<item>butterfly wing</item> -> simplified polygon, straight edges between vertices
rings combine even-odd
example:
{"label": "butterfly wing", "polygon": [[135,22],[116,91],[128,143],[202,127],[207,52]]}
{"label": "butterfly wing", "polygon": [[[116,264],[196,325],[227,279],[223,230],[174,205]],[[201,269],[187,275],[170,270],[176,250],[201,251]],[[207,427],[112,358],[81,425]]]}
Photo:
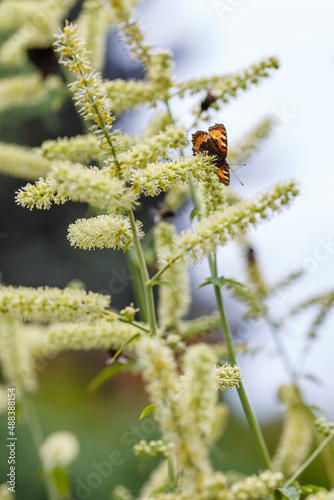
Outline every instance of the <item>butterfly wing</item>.
{"label": "butterfly wing", "polygon": [[216,172],[219,178],[220,182],[221,182],[225,185],[228,186],[230,182],[230,176],[229,167],[225,166],[223,167],[216,167]]}
{"label": "butterfly wing", "polygon": [[206,153],[211,156],[216,156],[220,154],[220,151],[218,146],[209,133],[202,131],[198,131],[194,134],[192,134],[192,142],[193,146],[192,150],[194,155],[197,154]]}
{"label": "butterfly wing", "polygon": [[227,154],[227,136],[225,127],[221,124],[216,124],[209,128],[209,133],[202,131],[198,131],[194,134],[192,134],[192,142],[193,146],[192,150],[194,155],[204,153],[215,157],[214,161],[219,179],[224,185],[229,185],[230,180],[229,165],[226,158]]}
{"label": "butterfly wing", "polygon": [[226,159],[228,147],[227,135],[225,126],[222,124],[216,124],[213,126],[209,127],[208,131],[211,137],[214,141],[216,145],[219,149],[221,156],[225,157]]}
{"label": "butterfly wing", "polygon": [[217,174],[220,180],[224,185],[228,186],[230,182],[230,178],[229,165],[227,159],[227,155],[228,145],[226,129],[223,124],[216,124],[209,128],[209,133],[216,147],[219,151],[219,154],[217,154],[217,160],[216,164],[217,170]]}

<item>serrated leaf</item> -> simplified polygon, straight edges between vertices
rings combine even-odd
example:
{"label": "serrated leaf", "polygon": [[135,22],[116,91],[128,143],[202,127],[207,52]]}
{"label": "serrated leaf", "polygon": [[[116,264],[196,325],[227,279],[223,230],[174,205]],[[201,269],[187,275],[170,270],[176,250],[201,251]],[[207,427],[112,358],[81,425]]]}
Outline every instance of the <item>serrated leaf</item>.
{"label": "serrated leaf", "polygon": [[141,420],[148,415],[154,412],[159,406],[155,404],[151,405],[149,405],[145,407],[141,414],[139,418],[139,420]]}
{"label": "serrated leaf", "polygon": [[154,285],[159,285],[166,286],[173,289],[173,290],[177,290],[176,286],[172,283],[168,281],[164,280],[158,280],[160,281],[156,281],[155,280]]}
{"label": "serrated leaf", "polygon": [[300,488],[298,483],[293,483],[287,487],[278,488],[278,490],[283,496],[289,500],[299,500],[301,492]]}
{"label": "serrated leaf", "polygon": [[134,364],[134,362],[128,362],[127,364],[117,363],[119,364],[114,364],[105,368],[94,377],[89,384],[87,388],[89,392],[94,392],[98,388],[104,383],[119,373],[130,370]]}

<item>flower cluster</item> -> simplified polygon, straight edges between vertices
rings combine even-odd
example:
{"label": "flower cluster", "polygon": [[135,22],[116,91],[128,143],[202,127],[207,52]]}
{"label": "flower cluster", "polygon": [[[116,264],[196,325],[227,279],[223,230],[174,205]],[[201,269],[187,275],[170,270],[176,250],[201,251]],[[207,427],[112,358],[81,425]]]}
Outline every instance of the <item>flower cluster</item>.
{"label": "flower cluster", "polygon": [[257,500],[261,498],[265,498],[282,484],[283,479],[283,475],[279,472],[264,471],[258,476],[252,475],[241,481],[234,483],[229,490],[223,492],[216,497],[220,500],[242,500],[246,499],[253,500]]}
{"label": "flower cluster", "polygon": [[92,70],[90,61],[89,61],[84,41],[78,35],[78,30],[77,26],[67,22],[63,30],[59,30],[56,36],[55,47],[55,51],[60,55],[59,62],[65,66],[76,75],[76,80],[69,85],[79,112],[86,120],[92,120],[93,124],[90,128],[92,132],[96,133],[99,139],[99,146],[114,157],[115,153],[111,138],[110,131],[113,121],[111,102],[108,96],[100,74]]}
{"label": "flower cluster", "polygon": [[[189,479],[196,477],[199,471],[205,473],[211,470],[207,451],[200,435],[194,433],[192,427],[196,418],[196,412],[194,416],[185,402],[186,388],[179,383],[175,360],[172,351],[157,338],[149,338],[144,336],[138,344],[139,361],[151,400],[153,404],[158,404],[159,408],[157,416],[163,434],[163,438],[167,445],[173,445],[173,454],[177,462],[179,474]],[[212,372],[212,359],[208,361]],[[192,400],[191,396],[186,400],[190,404]],[[179,395],[182,389],[182,399]]]}
{"label": "flower cluster", "polygon": [[66,197],[74,201],[78,201],[83,203],[87,203],[91,206],[106,210],[111,213],[123,212],[130,209],[135,205],[138,195],[132,190],[127,188],[124,181],[115,177],[106,169],[100,170],[96,167],[86,168],[78,164],[72,164],[69,162],[59,162],[53,166],[51,177],[53,184],[56,188],[59,195]]}
{"label": "flower cluster", "polygon": [[202,218],[200,222],[194,226],[193,230],[186,230],[174,239],[175,244],[173,252],[165,252],[162,259],[165,263],[174,261],[179,258],[183,257],[187,257],[189,263],[193,265],[201,260],[210,253],[216,251],[219,245],[223,245],[230,239],[245,232],[251,226],[255,226],[260,222],[267,219],[273,214],[289,204],[298,193],[298,190],[295,183],[293,181],[286,183],[278,183],[271,189],[259,195],[253,199],[245,199],[234,205],[227,208],[223,211],[217,211],[208,217]]}
{"label": "flower cluster", "polygon": [[36,148],[37,152],[39,152],[41,156],[51,160],[59,160],[63,161],[68,160],[75,163],[88,164],[92,160],[99,159],[98,138],[93,134],[86,134],[86,136],[80,135],[68,138],[66,137],[62,137],[55,140],[49,140],[45,141],[41,144],[40,148]]}
{"label": "flower cluster", "polygon": [[184,339],[189,339],[200,336],[211,331],[220,327],[221,321],[219,312],[215,312],[210,315],[204,315],[192,320],[181,321],[176,325],[176,329],[180,336]]}
{"label": "flower cluster", "polygon": [[272,56],[257,63],[239,73],[225,76],[214,76],[203,78],[190,80],[177,85],[181,97],[188,90],[192,95],[202,91],[207,91],[209,97],[208,106],[201,106],[195,109],[195,114],[199,117],[202,115],[203,111],[207,111],[206,115],[208,116],[208,111],[211,106],[217,111],[219,108],[219,103],[226,103],[232,98],[236,97],[239,90],[246,90],[252,85],[256,84],[264,78],[268,77],[271,69],[277,69],[279,65],[278,60]]}
{"label": "flower cluster", "polygon": [[167,456],[167,449],[166,445],[163,440],[156,440],[158,441],[153,440],[149,442],[142,439],[138,444],[134,445],[133,449],[136,456],[140,457],[141,456],[147,455],[152,458],[160,455]]}
{"label": "flower cluster", "polygon": [[79,30],[79,34],[85,41],[87,50],[89,54],[89,59],[94,68],[102,72],[105,62],[105,55],[107,43],[107,36],[111,26],[116,21],[110,3],[112,2],[103,2],[95,0],[86,0],[83,5],[80,14],[77,19]]}
{"label": "flower cluster", "polygon": [[119,161],[123,164],[133,166],[139,169],[142,169],[146,167],[148,163],[154,162],[167,155],[170,149],[179,147],[187,143],[185,131],[184,129],[176,127],[173,125],[168,125],[165,130],[148,138],[144,138],[141,142],[136,144],[126,151],[119,155]]}
{"label": "flower cluster", "polygon": [[198,156],[196,157],[183,157],[180,159],[163,162],[148,164],[144,170],[135,170],[131,175],[130,179],[132,183],[132,189],[136,194],[141,192],[146,196],[156,196],[162,192],[171,188],[175,183],[179,182],[184,184],[188,184],[192,182],[201,182],[209,175],[213,175],[213,168],[210,160]]}
{"label": "flower cluster", "polygon": [[334,422],[327,422],[324,418],[320,418],[316,420],[315,420],[314,424],[317,431],[321,433],[325,436],[333,435],[334,437]]}
{"label": "flower cluster", "polygon": [[28,49],[39,47],[48,47],[52,41],[54,31],[62,22],[69,11],[75,4],[75,0],[40,0],[19,2],[7,1],[1,3],[0,11],[1,27],[7,31],[11,31],[10,36],[0,45],[0,62],[7,66],[18,67],[27,60],[28,54]]}
{"label": "flower cluster", "polygon": [[34,184],[28,183],[25,187],[18,190],[15,199],[17,204],[29,209],[32,210],[33,208],[47,210],[54,204],[64,204],[67,200],[66,196],[60,194],[52,184],[49,178],[45,180],[42,178]]}
{"label": "flower cluster", "polygon": [[14,176],[19,178],[35,180],[36,179],[47,174],[51,167],[51,163],[45,158],[43,158],[27,147],[8,144],[0,143],[0,156],[1,160],[0,165],[0,170],[1,174]]}
{"label": "flower cluster", "polygon": [[[113,321],[101,320],[93,324],[85,323],[65,323],[52,325],[49,330],[49,337],[50,341],[56,348],[66,350],[107,350],[112,348],[117,349],[132,337],[140,331],[136,327],[117,320]],[[130,345],[128,349],[132,349]]]}
{"label": "flower cluster", "polygon": [[[157,49],[147,42],[139,25],[133,18],[134,0],[85,0],[79,8],[76,25],[66,21],[64,29],[58,29],[54,46],[60,61],[75,77],[69,85],[79,112],[87,123],[87,135],[44,142],[40,148],[29,149],[0,144],[0,172],[34,180],[17,193],[16,203],[27,208],[48,209],[51,205],[71,201],[89,204],[91,217],[77,220],[68,227],[68,240],[72,246],[83,249],[128,249],[137,306],[132,303],[118,312],[109,310],[110,296],[85,291],[77,281],[63,290],[56,288],[0,287],[0,357],[5,380],[27,396],[36,386],[36,361],[42,359],[48,349],[126,351],[132,361],[110,367],[116,371],[121,366],[141,373],[159,426],[162,439],[148,442],[142,439],[134,448],[136,455],[154,457],[162,455],[165,459],[152,474],[140,494],[141,500],[241,500],[267,498],[292,474],[299,468],[308,455],[312,442],[313,416],[302,400],[297,385],[282,386],[280,396],[286,408],[282,435],[272,463],[241,382],[243,375],[234,360],[236,351],[247,351],[247,344],[235,345],[225,316],[220,287],[225,283],[247,305],[247,317],[266,316],[271,324],[267,300],[276,290],[292,283],[300,274],[294,272],[274,286],[266,284],[254,251],[244,238],[245,232],[290,205],[298,191],[295,181],[281,182],[251,198],[243,198],[219,182],[211,155],[187,157],[182,154],[189,134],[174,118],[172,99],[200,93],[201,102],[194,111],[196,121],[208,118],[210,112],[268,76],[279,64],[275,58],[266,59],[238,73],[177,83],[173,71],[173,60],[170,51]],[[50,45],[50,28],[63,19],[75,0],[40,0],[20,2],[5,0],[0,4],[0,27],[13,30],[0,46],[0,62],[14,65],[26,59],[26,49]],[[209,449],[222,433],[227,421],[227,406],[219,401],[220,392],[233,389],[237,389],[251,429],[256,439],[263,463],[265,472],[240,479],[213,469]],[[58,77],[32,74],[3,79],[0,83],[1,110],[29,101],[34,104],[59,92],[63,81]],[[102,71],[105,57],[106,39],[110,25],[121,29],[129,51],[144,67],[144,79],[106,81],[93,68]],[[178,210],[189,197],[193,198],[197,223],[178,234],[175,226],[163,220],[162,209],[156,227],[146,235],[132,211],[138,208],[142,196],[157,196],[163,192],[166,209]],[[191,320],[183,319],[190,310],[191,294],[188,267],[202,260],[205,256],[209,257],[211,276],[204,284],[213,283],[219,312]],[[56,469],[66,469],[78,455],[79,447],[76,437],[60,431],[37,446],[46,478]],[[248,287],[231,279],[219,278],[214,251],[232,239],[247,245],[246,271]],[[115,115],[145,103],[162,106],[166,112],[155,114],[139,138],[112,130]],[[253,153],[273,129],[273,119],[265,119],[230,152],[230,161],[243,161]],[[317,304],[320,309],[311,329],[311,337],[327,316],[334,302],[334,293],[330,292],[302,304],[301,309]],[[186,341],[223,326],[225,341],[212,345],[198,343],[187,345]],[[117,487],[116,499],[133,500],[132,494],[125,487]],[[317,422],[317,430],[332,437],[333,424]],[[36,11],[43,6],[44,13],[39,27],[34,28]],[[332,492],[319,491],[312,498],[331,498]],[[170,151],[177,148],[180,154],[176,160]],[[3,399],[3,389],[0,385],[0,407]],[[152,292],[155,286],[159,287],[157,295]],[[232,364],[224,364],[228,356]]]}
{"label": "flower cluster", "polygon": [[160,88],[154,83],[149,81],[129,79],[129,80],[116,79],[114,80],[105,82],[105,86],[108,96],[112,103],[112,110],[115,115],[119,115],[123,112],[141,105],[159,100],[163,94]]}
{"label": "flower cluster", "polygon": [[214,352],[207,344],[197,344],[188,349],[184,357],[184,375],[182,387],[182,393],[180,405],[184,412],[188,412],[189,426],[192,431],[203,437],[210,435],[216,406],[218,402],[217,380],[215,370],[216,357]]}
{"label": "flower cluster", "polygon": [[334,500],[334,489],[333,489],[330,491],[326,491],[325,489],[321,488],[317,493],[310,495],[309,495],[304,499],[307,500]]}
{"label": "flower cluster", "polygon": [[0,322],[1,326],[0,331],[0,357],[3,376],[7,384],[16,388],[17,398],[23,395],[36,390],[38,385],[37,380],[37,368],[43,366],[45,357],[54,357],[58,350],[49,344],[46,327],[34,324],[21,324],[8,317],[2,317]]}
{"label": "flower cluster", "polygon": [[67,468],[77,457],[79,453],[79,443],[76,437],[72,433],[64,431],[58,431],[48,436],[44,441],[40,449],[40,455],[44,466],[47,470],[51,470],[56,467]]}
{"label": "flower cluster", "polygon": [[222,366],[217,366],[216,372],[219,388],[223,391],[228,391],[234,388],[235,386],[238,387],[243,376],[239,367],[237,366],[233,366],[226,364]]}
{"label": "flower cluster", "polygon": [[286,405],[285,418],[279,444],[272,462],[275,469],[280,471],[288,477],[290,475],[294,473],[307,457],[313,440],[312,430],[313,426],[312,418],[308,409],[302,402],[298,389],[294,386],[286,386],[281,387],[279,391],[279,395],[282,402]]}
{"label": "flower cluster", "polygon": [[33,73],[25,75],[13,76],[1,79],[0,84],[0,110],[1,112],[15,108],[25,107],[28,103],[32,106],[40,105],[55,94],[61,89],[62,81],[58,76],[49,76],[44,80],[41,75]]}
{"label": "flower cluster", "polygon": [[[98,248],[112,248],[112,249],[128,247],[132,242],[132,234],[131,225],[128,217],[117,215],[101,215],[96,217],[85,219],[78,219],[75,223],[71,224],[68,229],[68,239],[71,245],[75,247],[88,250]],[[136,222],[137,230],[137,234],[140,239],[145,236],[141,229],[142,223],[138,221]]]}
{"label": "flower cluster", "polygon": [[43,322],[56,321],[62,322],[79,320],[84,319],[87,321],[96,319],[102,317],[105,310],[109,307],[110,297],[89,291],[67,288],[63,289],[44,287],[32,288],[26,287],[0,286],[0,314],[24,321],[39,321]]}

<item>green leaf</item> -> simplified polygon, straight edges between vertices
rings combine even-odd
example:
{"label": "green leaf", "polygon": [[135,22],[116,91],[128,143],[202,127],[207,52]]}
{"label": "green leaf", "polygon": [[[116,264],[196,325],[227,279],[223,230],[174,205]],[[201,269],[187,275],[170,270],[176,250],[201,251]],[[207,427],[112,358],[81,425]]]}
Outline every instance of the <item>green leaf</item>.
{"label": "green leaf", "polygon": [[116,375],[121,372],[130,370],[134,364],[134,362],[130,362],[125,364],[122,363],[114,364],[105,368],[94,377],[89,384],[87,388],[89,392],[93,392],[108,380]]}
{"label": "green leaf", "polygon": [[66,470],[58,466],[52,470],[52,477],[56,487],[62,498],[70,498],[70,492],[69,481],[68,476]]}
{"label": "green leaf", "polygon": [[226,278],[226,280],[225,278],[226,283],[237,286],[246,287],[247,287],[246,285],[242,283],[235,280]]}
{"label": "green leaf", "polygon": [[131,338],[124,342],[121,346],[117,351],[111,360],[110,359],[109,365],[112,365],[115,360],[129,344],[141,336],[140,332],[136,334],[134,334]]}
{"label": "green leaf", "polygon": [[115,367],[112,365],[115,360],[129,344],[141,336],[141,333],[136,333],[132,337],[122,344],[113,357],[110,361],[108,367],[103,370],[89,383],[88,388],[88,392],[92,392],[98,388],[103,383],[113,376],[121,371],[124,371],[129,368],[129,363],[125,364],[120,364]]}
{"label": "green leaf", "polygon": [[191,213],[190,216],[191,221],[195,220],[194,219],[198,214],[198,210],[195,208],[194,208]]}
{"label": "green leaf", "polygon": [[278,488],[278,490],[283,496],[289,500],[298,500],[300,497],[301,491],[298,483],[293,483],[287,487]]}
{"label": "green leaf", "polygon": [[132,241],[133,240],[131,240],[127,241],[124,245],[123,252],[124,254],[130,245],[131,245]]}
{"label": "green leaf", "polygon": [[167,286],[173,289],[173,290],[177,290],[176,286],[172,283],[168,281],[164,280],[158,280],[160,281],[156,281],[155,280],[154,285],[158,285]]}
{"label": "green leaf", "polygon": [[145,407],[141,414],[139,418],[139,420],[141,420],[148,415],[154,412],[159,406],[155,404],[153,404]]}
{"label": "green leaf", "polygon": [[196,289],[197,290],[207,285],[212,284],[219,287],[224,289],[227,283],[236,286],[234,285],[245,287],[246,285],[232,279],[225,278],[224,276],[220,277],[212,277],[206,278],[206,280],[199,285]]}
{"label": "green leaf", "polygon": [[212,277],[207,280],[211,282],[210,283],[214,285],[224,289],[226,285],[227,280],[226,279],[226,278],[222,276],[223,277]]}
{"label": "green leaf", "polygon": [[197,290],[201,288],[210,284],[211,284],[210,278],[207,279],[199,285],[196,287],[196,291]]}

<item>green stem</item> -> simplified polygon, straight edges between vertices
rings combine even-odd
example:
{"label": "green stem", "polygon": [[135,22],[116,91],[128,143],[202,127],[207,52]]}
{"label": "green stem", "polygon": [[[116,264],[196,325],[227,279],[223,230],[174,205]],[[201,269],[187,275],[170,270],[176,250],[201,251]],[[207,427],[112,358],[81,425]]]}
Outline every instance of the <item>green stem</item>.
{"label": "green stem", "polygon": [[45,470],[44,465],[41,459],[39,451],[41,446],[43,442],[43,435],[39,420],[36,411],[32,402],[27,396],[22,396],[22,404],[23,410],[25,414],[26,419],[25,420],[37,455],[40,463],[40,466],[43,472],[43,476],[48,500],[60,500],[59,496],[53,485],[49,472]]}
{"label": "green stem", "polygon": [[128,210],[128,216],[130,220],[133,236],[133,240],[135,247],[138,259],[138,264],[142,280],[144,284],[143,290],[148,320],[148,321],[152,335],[157,335],[157,329],[155,309],[154,299],[152,286],[151,286],[148,272],[145,260],[138,236],[137,231],[134,214],[132,210]]}
{"label": "green stem", "polygon": [[118,320],[124,323],[129,324],[130,324],[135,327],[149,334],[150,330],[146,328],[142,325],[139,323],[135,321],[129,321],[125,319],[120,316],[119,318],[118,316]]}
{"label": "green stem", "polygon": [[327,438],[322,441],[322,442],[310,456],[289,479],[285,484],[284,486],[287,487],[307,468],[310,464],[322,451],[329,443],[334,437],[334,435],[330,434]]}
{"label": "green stem", "polygon": [[143,322],[147,323],[148,319],[147,318],[147,314],[145,302],[145,298],[143,297],[142,290],[145,285],[142,280],[140,272],[138,265],[138,259],[134,256],[136,255],[132,248],[126,254],[127,262],[133,281],[132,280],[134,294],[136,303],[137,303],[140,310],[138,315]]}
{"label": "green stem", "polygon": [[152,287],[160,276],[178,259],[181,257],[179,255],[173,259],[160,269],[147,283],[148,285]]}
{"label": "green stem", "polygon": [[[238,392],[241,403],[246,417],[252,433],[255,439],[263,464],[267,469],[272,470],[270,457],[263,435],[248,398],[246,392],[244,385],[241,380],[239,385]],[[223,304],[221,293],[219,286],[214,285],[214,288],[217,304],[221,319],[221,323],[227,348],[229,360],[232,365],[236,365],[237,363],[233,344],[232,337],[226,317]],[[209,255],[208,258],[212,277],[217,277],[216,255]],[[198,214],[200,213],[200,206],[194,186],[191,184],[190,186],[193,202]]]}
{"label": "green stem", "polygon": [[[246,393],[244,385],[241,380],[239,385],[238,392],[241,403],[249,425],[256,442],[263,464],[267,469],[272,470],[270,457],[263,435]],[[232,365],[236,365],[237,363],[231,334],[225,313],[223,303],[219,286],[214,285],[214,289],[219,312],[220,312],[222,327],[224,332],[224,336],[227,347],[229,360]],[[209,254],[209,261],[212,277],[217,277],[217,273],[216,258]]]}

